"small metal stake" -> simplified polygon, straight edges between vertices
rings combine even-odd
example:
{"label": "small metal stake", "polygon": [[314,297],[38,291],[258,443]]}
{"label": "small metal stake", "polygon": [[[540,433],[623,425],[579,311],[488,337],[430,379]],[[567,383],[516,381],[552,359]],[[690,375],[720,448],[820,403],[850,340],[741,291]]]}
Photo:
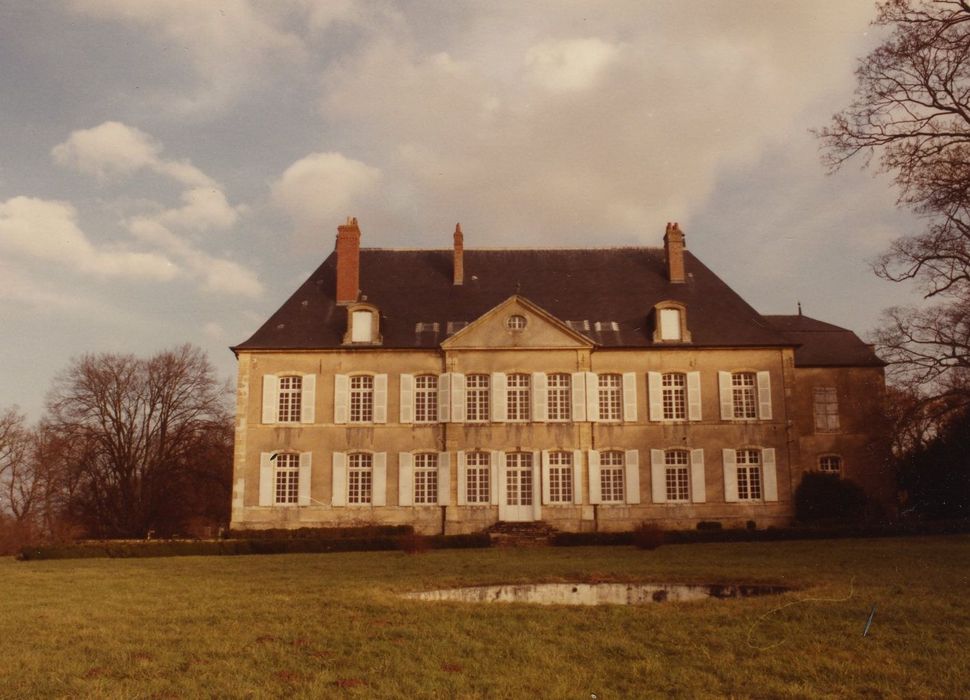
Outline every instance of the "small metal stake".
{"label": "small metal stake", "polygon": [[863,632],[863,637],[867,636],[875,614],[876,609],[876,605],[874,604],[869,615],[868,619]]}

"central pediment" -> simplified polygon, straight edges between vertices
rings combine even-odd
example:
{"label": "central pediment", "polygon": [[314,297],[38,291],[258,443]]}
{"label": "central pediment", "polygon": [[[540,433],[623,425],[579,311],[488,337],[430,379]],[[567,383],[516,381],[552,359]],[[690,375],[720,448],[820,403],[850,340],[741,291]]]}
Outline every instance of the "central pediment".
{"label": "central pediment", "polygon": [[591,348],[595,345],[590,339],[569,327],[566,323],[519,295],[513,295],[475,320],[440,344],[445,349],[486,349],[490,348],[555,349],[570,349]]}

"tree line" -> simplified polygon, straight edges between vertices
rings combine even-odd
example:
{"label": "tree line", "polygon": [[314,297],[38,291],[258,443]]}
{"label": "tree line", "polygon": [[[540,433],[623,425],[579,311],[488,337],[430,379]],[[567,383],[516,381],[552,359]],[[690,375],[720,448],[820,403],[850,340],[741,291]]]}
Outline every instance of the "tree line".
{"label": "tree line", "polygon": [[23,542],[91,537],[100,538],[139,538],[180,534],[214,534],[218,527],[228,524],[232,469],[233,423],[229,407],[230,387],[219,380],[205,353],[195,346],[185,345],[143,359],[129,354],[87,354],[76,359],[55,378],[47,398],[45,414],[34,427],[13,407],[0,413],[0,513],[9,539]]}

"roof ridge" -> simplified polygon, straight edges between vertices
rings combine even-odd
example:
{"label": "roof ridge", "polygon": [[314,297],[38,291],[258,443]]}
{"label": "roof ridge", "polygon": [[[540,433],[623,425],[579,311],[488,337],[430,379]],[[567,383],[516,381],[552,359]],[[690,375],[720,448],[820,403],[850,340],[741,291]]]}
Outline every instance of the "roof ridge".
{"label": "roof ridge", "polygon": [[[542,247],[508,246],[464,248],[465,252],[533,251],[538,252],[569,251],[569,252],[580,251],[636,250],[663,250],[662,246],[630,246],[605,246],[601,247],[577,246]],[[360,247],[361,252],[367,251],[386,252],[452,252],[453,248],[384,247],[383,247]]]}

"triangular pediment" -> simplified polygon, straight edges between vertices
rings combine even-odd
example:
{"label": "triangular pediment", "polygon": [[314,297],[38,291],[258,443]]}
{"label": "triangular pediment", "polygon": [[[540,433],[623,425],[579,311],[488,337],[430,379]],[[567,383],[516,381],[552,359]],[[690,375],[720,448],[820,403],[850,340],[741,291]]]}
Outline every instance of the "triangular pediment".
{"label": "triangular pediment", "polygon": [[567,324],[523,297],[513,295],[440,344],[445,349],[472,348],[476,349],[495,348],[557,349],[592,348],[594,344],[589,338],[571,329]]}

